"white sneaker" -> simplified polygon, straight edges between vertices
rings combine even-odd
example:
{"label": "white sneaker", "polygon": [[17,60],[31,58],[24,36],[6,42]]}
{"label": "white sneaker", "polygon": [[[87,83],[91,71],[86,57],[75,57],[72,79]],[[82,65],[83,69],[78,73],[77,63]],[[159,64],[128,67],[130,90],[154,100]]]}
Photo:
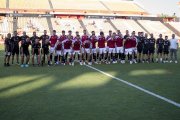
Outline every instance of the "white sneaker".
{"label": "white sneaker", "polygon": [[125,60],[122,60],[122,64],[125,64],[126,63]]}
{"label": "white sneaker", "polygon": [[83,65],[86,65],[85,61],[84,63],[83,61]]}
{"label": "white sneaker", "polygon": [[156,62],[158,62],[159,61],[156,57]]}
{"label": "white sneaker", "polygon": [[132,60],[134,61],[132,62],[137,63],[135,59]]}
{"label": "white sneaker", "polygon": [[81,61],[80,64],[81,65],[83,65]]}
{"label": "white sneaker", "polygon": [[74,66],[74,62],[72,62],[72,66]]}
{"label": "white sneaker", "polygon": [[70,66],[73,64],[69,63]]}
{"label": "white sneaker", "polygon": [[137,62],[138,61],[134,60],[134,63],[137,64]]}
{"label": "white sneaker", "polygon": [[96,64],[98,64],[98,62],[93,62]]}
{"label": "white sneaker", "polygon": [[160,62],[164,61],[162,60],[164,59],[160,58]]}
{"label": "white sneaker", "polygon": [[113,61],[112,63],[115,64],[117,62]]}
{"label": "white sneaker", "polygon": [[170,64],[171,63],[174,61],[170,60]]}
{"label": "white sneaker", "polygon": [[175,61],[176,65],[178,62],[179,61]]}
{"label": "white sneaker", "polygon": [[20,68],[21,66],[21,68],[25,67],[24,64],[21,64]]}
{"label": "white sneaker", "polygon": [[27,64],[25,64],[25,67],[29,67],[29,65]]}
{"label": "white sneaker", "polygon": [[121,59],[120,63],[122,64],[123,62]]}
{"label": "white sneaker", "polygon": [[133,61],[130,61],[130,64],[133,64]]}
{"label": "white sneaker", "polygon": [[91,61],[90,63],[89,61],[88,65],[92,65]]}

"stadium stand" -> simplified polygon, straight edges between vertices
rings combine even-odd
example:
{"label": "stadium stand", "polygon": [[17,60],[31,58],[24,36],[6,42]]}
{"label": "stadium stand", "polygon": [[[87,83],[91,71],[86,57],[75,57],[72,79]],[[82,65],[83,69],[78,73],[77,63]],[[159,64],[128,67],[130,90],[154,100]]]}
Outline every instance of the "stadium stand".
{"label": "stadium stand", "polygon": [[[137,16],[141,19],[141,17],[145,17],[149,13],[146,11],[133,1],[115,0],[107,1],[109,0],[75,0],[77,1],[71,0],[1,0],[0,9],[3,13],[9,12],[11,17],[7,17],[10,15],[4,14],[0,19],[0,34],[6,34],[13,31],[13,29],[17,29],[20,34],[25,30],[30,36],[34,30],[38,34],[42,34],[44,29],[46,29],[50,35],[53,29],[57,30],[58,35],[63,30],[67,31],[72,30],[73,32],[78,31],[82,34],[83,29],[87,29],[89,34],[93,30],[98,34],[103,30],[107,34],[109,30],[115,31],[119,28],[122,32],[124,34],[127,29],[131,32],[132,31],[141,31],[149,33],[154,33],[156,38],[160,33],[166,35],[170,35],[175,32],[172,28],[163,23],[159,21],[151,21],[151,19],[147,20],[138,20],[129,19],[131,15]],[[179,23],[172,22],[174,23],[168,23],[172,26],[178,31],[180,32]],[[12,18],[14,12],[16,12],[22,16],[17,18],[17,23]],[[30,15],[39,15],[44,14],[51,16],[45,17],[35,17]],[[112,16],[116,19],[104,19],[104,14],[108,16]],[[126,19],[117,19],[115,16],[122,16]],[[88,15],[93,16],[97,16],[94,18],[89,18]],[[23,17],[22,17],[24,13],[30,14]],[[61,16],[66,16],[66,20]],[[77,17],[72,18],[73,15]],[[98,19],[102,17],[103,19]],[[72,17],[67,17],[67,16],[71,16]]]}
{"label": "stadium stand", "polygon": [[154,33],[154,36],[157,38],[159,36],[160,32],[161,34],[171,36],[172,33],[174,33],[159,21],[144,20],[138,20],[138,21],[143,27],[144,25],[144,29],[145,27],[150,33]]}
{"label": "stadium stand", "polygon": [[104,31],[105,35],[106,33],[107,35],[109,30],[115,31],[115,30],[106,19],[84,19],[82,20],[89,33],[92,33],[90,32],[94,30],[97,34],[98,33],[101,31]]}
{"label": "stadium stand", "polygon": [[29,34],[32,35],[32,32],[35,31],[39,34],[42,34],[45,29],[46,29],[48,33],[50,33],[49,31],[48,24],[46,18],[42,17],[43,18],[31,17],[19,17],[18,20],[18,32],[26,31],[28,35]]}
{"label": "stadium stand", "polygon": [[13,30],[13,18],[11,17],[1,17],[0,22],[0,33],[2,34],[6,33],[14,31]]}
{"label": "stadium stand", "polygon": [[65,30],[67,33],[70,29],[71,31],[72,29],[73,35],[75,31],[79,31],[81,35],[83,30],[83,29],[78,20],[78,19],[71,18],[69,19],[65,19],[55,18],[51,18],[51,20],[53,28],[54,29],[58,32],[56,33],[61,33],[62,30]]}
{"label": "stadium stand", "polygon": [[169,22],[169,24],[175,28],[175,29],[179,31],[177,32],[180,32],[180,22]]}
{"label": "stadium stand", "polygon": [[117,27],[117,29],[121,30],[122,33],[125,34],[125,31],[128,29],[130,32],[135,31],[140,31],[145,32],[134,20],[122,19],[113,19],[111,20],[113,24]]}

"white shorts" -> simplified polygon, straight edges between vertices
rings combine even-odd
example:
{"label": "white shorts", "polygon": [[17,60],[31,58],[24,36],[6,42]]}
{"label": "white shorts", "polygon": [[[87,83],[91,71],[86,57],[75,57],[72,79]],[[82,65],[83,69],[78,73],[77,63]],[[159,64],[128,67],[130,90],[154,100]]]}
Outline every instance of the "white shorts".
{"label": "white shorts", "polygon": [[137,53],[137,49],[138,48],[134,47],[132,48],[134,53]]}
{"label": "white shorts", "polygon": [[81,53],[85,53],[85,48],[82,47],[81,49]]}
{"label": "white shorts", "polygon": [[70,49],[64,49],[64,54],[68,53],[69,54],[73,53],[72,52],[72,50]]}
{"label": "white shorts", "polygon": [[124,53],[124,48],[122,47],[116,47],[116,53]]}
{"label": "white shorts", "polygon": [[99,54],[106,53],[106,48],[99,48]]}
{"label": "white shorts", "polygon": [[85,53],[90,53],[90,48],[85,48]]}
{"label": "white shorts", "polygon": [[97,49],[95,48],[93,48],[91,52],[94,54],[95,53],[97,53]]}
{"label": "white shorts", "polygon": [[109,48],[108,51],[110,53],[115,53],[116,51],[116,49],[114,48]]}
{"label": "white shorts", "polygon": [[73,55],[78,54],[78,55],[81,54],[80,50],[74,50],[73,53]]}
{"label": "white shorts", "polygon": [[55,49],[55,47],[50,47],[50,54],[54,53]]}
{"label": "white shorts", "polygon": [[131,55],[133,51],[133,49],[131,48],[127,48],[129,49],[125,49],[125,53],[126,55],[130,54]]}
{"label": "white shorts", "polygon": [[11,54],[11,52],[6,52],[4,53],[6,56],[10,56]]}
{"label": "white shorts", "polygon": [[62,55],[62,51],[61,50],[57,50],[56,53],[56,55],[60,55],[61,56]]}

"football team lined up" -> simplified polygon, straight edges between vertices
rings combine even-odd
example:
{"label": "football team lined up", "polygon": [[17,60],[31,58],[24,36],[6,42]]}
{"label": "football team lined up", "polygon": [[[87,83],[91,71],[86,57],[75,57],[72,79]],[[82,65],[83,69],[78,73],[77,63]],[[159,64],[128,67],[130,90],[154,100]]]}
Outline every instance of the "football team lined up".
{"label": "football team lined up", "polygon": [[[72,31],[70,29],[67,35],[64,30],[60,36],[56,35],[56,30],[53,30],[53,34],[50,36],[47,35],[47,31],[44,29],[44,34],[39,38],[34,31],[32,37],[27,36],[25,31],[22,36],[18,36],[16,31],[14,31],[13,36],[8,32],[5,42],[5,53],[4,66],[10,66],[10,58],[12,58],[12,64],[14,64],[14,56],[16,56],[16,61],[19,65],[19,54],[21,55],[21,59],[20,66],[23,67],[29,67],[30,54],[31,56],[33,66],[37,65],[42,66],[47,62],[48,66],[61,64],[66,65],[66,64],[74,66],[74,62],[79,62],[80,66],[81,65],[89,64],[88,65],[105,63],[106,64],[117,63],[119,62],[123,64],[128,60],[130,64],[137,63],[145,62],[149,63],[158,62],[160,63],[173,62],[177,63],[177,51],[173,51],[178,49],[178,43],[175,38],[175,34],[172,34],[172,39],[169,41],[168,36],[162,37],[161,33],[157,41],[151,33],[149,38],[147,33],[139,32],[137,36],[134,30],[131,35],[127,29],[124,37],[119,29],[116,33],[109,30],[109,35],[105,36],[103,32],[100,32],[100,36],[96,36],[95,31],[92,31],[90,36],[88,36],[87,31],[83,29],[83,34],[84,35],[80,36],[78,30],[75,36],[72,35]],[[154,56],[155,50],[157,53],[156,59],[154,61]],[[171,51],[169,46],[173,46],[174,47]],[[171,54],[169,57],[169,55],[170,50]],[[174,40],[176,42],[170,42]],[[29,48],[31,45],[31,49]]]}

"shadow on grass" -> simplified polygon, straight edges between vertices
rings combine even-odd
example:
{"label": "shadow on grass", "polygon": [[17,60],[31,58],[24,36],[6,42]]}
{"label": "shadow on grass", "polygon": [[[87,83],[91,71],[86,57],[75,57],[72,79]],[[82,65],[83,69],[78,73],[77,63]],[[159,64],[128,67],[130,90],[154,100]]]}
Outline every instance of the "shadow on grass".
{"label": "shadow on grass", "polygon": [[[142,92],[116,81],[84,66],[77,65],[73,67],[69,66],[43,67],[44,68],[38,67],[21,68],[18,66],[13,66],[3,69],[0,74],[0,119],[3,120],[71,120],[120,120],[139,119],[147,120],[151,119],[176,120],[180,119],[179,109],[167,103],[153,97],[145,94]],[[145,65],[141,64],[137,65],[131,65],[127,64],[125,65],[97,65],[96,67],[113,75],[131,82],[135,81],[139,81],[143,78],[149,78],[142,81],[147,80],[153,76],[155,78],[163,78],[169,75],[176,74],[178,75],[176,65],[173,72],[171,67],[168,69],[163,65],[154,64],[150,65]],[[151,74],[147,74],[148,72],[152,72]],[[162,71],[158,73],[157,71]]]}

